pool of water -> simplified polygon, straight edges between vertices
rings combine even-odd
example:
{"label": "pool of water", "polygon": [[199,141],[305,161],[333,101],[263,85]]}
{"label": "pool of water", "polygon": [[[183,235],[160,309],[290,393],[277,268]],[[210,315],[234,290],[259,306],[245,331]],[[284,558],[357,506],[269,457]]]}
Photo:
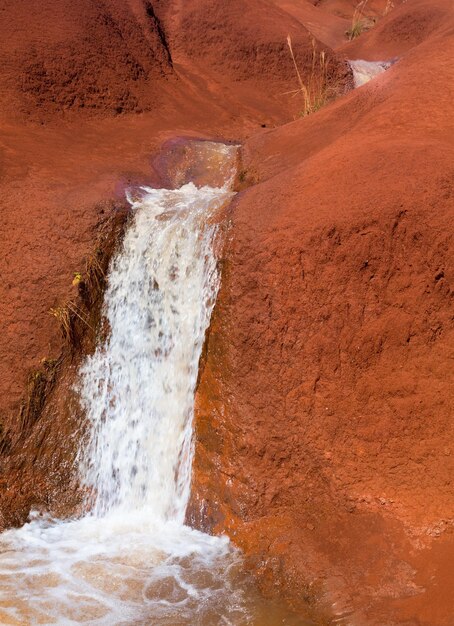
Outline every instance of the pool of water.
{"label": "pool of water", "polygon": [[296,625],[306,623],[290,613],[283,606],[261,597],[248,574],[244,572],[241,554],[231,545],[226,537],[213,537],[173,522],[159,525],[153,521],[153,512],[144,509],[126,514],[111,514],[101,519],[90,516],[77,520],[63,522],[38,516],[23,527],[3,533],[0,540],[0,624],[54,624],[127,625],[132,624],[178,626],[188,625],[213,626],[219,624],[273,626],[280,624]]}

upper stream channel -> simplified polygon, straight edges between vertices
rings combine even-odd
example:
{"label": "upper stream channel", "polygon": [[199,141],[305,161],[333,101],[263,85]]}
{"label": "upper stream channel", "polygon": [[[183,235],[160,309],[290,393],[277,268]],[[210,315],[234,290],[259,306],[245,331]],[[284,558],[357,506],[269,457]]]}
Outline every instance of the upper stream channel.
{"label": "upper stream channel", "polygon": [[87,494],[86,515],[62,521],[33,513],[23,528],[7,530],[0,537],[0,624],[169,625],[268,625],[305,623],[276,604],[262,598],[244,570],[241,555],[225,536],[210,536],[183,524],[190,493],[193,449],[193,404],[201,351],[220,282],[216,256],[221,230],[222,208],[231,200],[237,147],[210,142],[199,142],[205,164],[223,173],[218,186],[184,184],[178,189],[143,188],[130,199],[133,215],[120,250],[111,261],[103,311],[111,333],[83,363],[78,374],[77,392],[88,420],[88,435],[82,439],[78,460],[79,479]]}

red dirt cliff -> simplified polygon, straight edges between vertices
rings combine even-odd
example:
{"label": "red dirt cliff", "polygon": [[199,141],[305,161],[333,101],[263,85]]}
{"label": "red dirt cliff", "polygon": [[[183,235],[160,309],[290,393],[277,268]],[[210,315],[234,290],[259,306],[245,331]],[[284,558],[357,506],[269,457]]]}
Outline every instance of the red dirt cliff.
{"label": "red dirt cliff", "polygon": [[[285,594],[296,604],[305,599],[352,624],[452,626],[454,618],[449,561],[454,556],[453,423],[454,380],[451,365],[454,336],[453,275],[454,240],[449,225],[454,217],[454,142],[451,100],[454,15],[449,2],[429,4],[416,0],[397,9],[363,38],[363,49],[378,48],[379,32],[403,40],[403,57],[386,73],[311,117],[250,138],[243,150],[243,177],[253,185],[239,195],[232,208],[231,237],[226,247],[222,287],[209,336],[206,359],[197,396],[197,451],[191,518],[209,529],[226,530],[245,551],[261,558],[264,589]],[[420,23],[420,31],[408,33],[404,25]],[[360,38],[355,46],[361,59]]]}

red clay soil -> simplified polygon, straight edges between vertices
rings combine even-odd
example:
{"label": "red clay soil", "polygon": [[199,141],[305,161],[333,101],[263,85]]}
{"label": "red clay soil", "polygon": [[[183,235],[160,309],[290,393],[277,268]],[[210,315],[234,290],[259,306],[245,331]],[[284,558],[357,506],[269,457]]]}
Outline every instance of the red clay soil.
{"label": "red clay soil", "polygon": [[398,6],[385,17],[379,19],[375,27],[365,35],[336,48],[349,59],[386,60],[401,56],[413,48],[426,41],[431,39],[433,49],[443,48],[452,36],[452,23],[451,19],[452,3],[448,0],[440,0],[430,3],[423,0],[413,0],[410,5],[403,3]]}
{"label": "red clay soil", "polygon": [[[336,0],[297,4],[291,0],[165,0],[39,0],[5,0],[0,7],[0,209],[0,450],[0,503],[4,524],[22,523],[31,505],[66,514],[71,468],[68,463],[78,442],[66,401],[72,374],[70,362],[44,414],[16,446],[8,448],[8,432],[18,431],[18,416],[29,373],[62,353],[60,328],[48,311],[76,295],[71,281],[93,251],[102,222],[124,204],[124,186],[152,180],[151,155],[168,139],[179,135],[245,140],[240,178],[243,188],[232,208],[232,229],[225,256],[222,287],[209,336],[197,399],[197,441],[190,521],[206,528],[225,531],[245,550],[267,593],[281,593],[297,608],[309,607],[317,616],[337,614],[347,625],[453,626],[452,577],[454,498],[452,492],[452,347],[453,332],[452,263],[453,162],[451,97],[453,12],[450,0],[409,0],[380,20],[374,29],[349,44],[343,41],[342,30],[355,2]],[[326,49],[330,80],[340,95],[349,79],[343,58],[403,58],[386,73],[315,114],[278,128],[298,116],[302,103],[287,93],[297,87],[286,40],[289,33],[303,77],[311,71],[313,35],[316,49]],[[378,0],[369,4],[378,15],[381,10]]]}
{"label": "red clay soil", "polygon": [[[211,327],[197,398],[197,445],[190,519],[205,528],[228,533],[254,560],[266,592],[284,594],[296,607],[305,604],[348,625],[452,626],[454,622],[453,569],[454,547],[453,434],[454,378],[452,367],[454,336],[454,237],[450,226],[454,218],[454,129],[452,109],[454,12],[451,2],[415,0],[390,13],[378,27],[386,42],[401,40],[401,60],[379,77],[310,117],[254,136],[244,146],[241,179],[252,186],[238,195],[231,212],[231,236],[226,246],[222,286]],[[364,34],[361,49],[379,54],[378,34]]]}
{"label": "red clay soil", "polygon": [[13,0],[4,0],[1,9],[3,28],[0,49],[2,63],[0,73],[2,81],[2,111],[47,119],[53,114],[70,110],[85,109],[106,113],[149,110],[162,103],[162,79],[169,79],[172,73],[170,53],[150,2],[107,0],[95,3],[85,0],[74,2],[67,0],[31,0],[26,6]]}
{"label": "red clay soil", "polygon": [[397,7],[406,2],[406,0],[309,0],[316,8],[328,13],[347,19],[351,21],[355,10],[359,11],[366,17],[379,19],[387,14]]}
{"label": "red clay soil", "polygon": [[326,10],[307,1],[302,3],[300,0],[274,0],[274,4],[278,6],[293,16],[309,30],[317,39],[333,49],[345,43],[348,39],[346,34],[351,25],[351,19],[347,19],[334,14]]}
{"label": "red clay soil", "polygon": [[[165,3],[172,15],[157,17],[161,7],[146,0],[91,2],[87,0],[43,0],[20,3],[10,0],[0,7],[2,30],[0,41],[0,73],[2,84],[0,119],[0,185],[1,201],[0,318],[3,331],[0,337],[0,422],[4,424],[17,411],[29,369],[38,367],[41,359],[59,354],[60,342],[58,326],[48,311],[72,295],[71,281],[92,249],[98,223],[106,217],[104,202],[111,200],[123,204],[125,186],[131,181],[146,183],[150,177],[150,157],[168,137],[181,134],[218,136],[233,139],[244,137],[264,125],[275,125],[291,119],[300,104],[284,93],[295,87],[295,74],[285,40],[288,31],[293,35],[295,53],[302,69],[310,62],[312,48],[310,32],[290,16],[260,0],[250,2],[251,10],[265,26],[251,28],[251,15],[241,15],[239,1],[229,3],[230,21],[222,22],[216,32],[216,50],[207,35],[205,22],[195,29],[194,10],[177,1]],[[328,50],[336,82],[348,73],[345,65]],[[241,38],[244,48],[237,66],[233,59],[234,45]],[[219,18],[222,2],[210,2],[213,21]],[[193,25],[195,30],[176,32],[180,22]],[[205,63],[208,50],[212,65]],[[259,37],[260,55],[255,49]]]}
{"label": "red clay soil", "polygon": [[[362,50],[365,41],[364,37],[355,38],[354,42],[349,43],[349,33],[356,19],[360,21],[365,31],[373,28],[373,35],[367,38],[369,48],[377,41],[377,54],[386,54],[386,58],[392,57],[422,41],[426,36],[425,29],[421,27],[420,21],[430,21],[430,12],[426,5],[421,12],[413,10],[409,12],[405,8],[401,11],[407,24],[400,24],[395,18],[397,9],[403,4],[405,0],[395,0],[391,3],[386,0],[367,1],[363,3],[356,0],[273,0],[274,4],[287,12],[294,17],[310,31],[317,39],[333,49],[339,49],[345,52],[347,58],[357,58],[346,51]],[[382,20],[393,13],[391,20],[392,27],[386,35],[382,34]],[[434,6],[433,15],[440,11]],[[393,49],[391,55],[387,50]],[[419,40],[414,39],[415,34]]]}

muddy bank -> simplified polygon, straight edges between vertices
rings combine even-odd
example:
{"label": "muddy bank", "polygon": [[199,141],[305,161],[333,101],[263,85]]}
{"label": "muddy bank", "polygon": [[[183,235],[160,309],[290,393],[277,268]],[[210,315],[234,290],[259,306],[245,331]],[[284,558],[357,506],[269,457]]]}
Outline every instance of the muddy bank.
{"label": "muddy bank", "polygon": [[453,550],[454,503],[451,486],[453,472],[452,427],[453,382],[450,365],[454,333],[451,264],[454,242],[447,225],[453,218],[452,173],[453,149],[450,99],[452,39],[448,37],[453,13],[441,2],[436,11],[445,10],[443,23],[382,76],[310,118],[269,132],[245,142],[242,167],[252,186],[239,196],[232,210],[231,237],[224,260],[223,282],[210,333],[206,360],[197,397],[197,448],[191,519],[218,532],[225,529],[248,554],[257,555],[264,588],[271,593],[282,593],[297,606],[307,602],[352,624],[451,624],[454,608],[449,594],[440,593],[452,579],[445,556]]}

